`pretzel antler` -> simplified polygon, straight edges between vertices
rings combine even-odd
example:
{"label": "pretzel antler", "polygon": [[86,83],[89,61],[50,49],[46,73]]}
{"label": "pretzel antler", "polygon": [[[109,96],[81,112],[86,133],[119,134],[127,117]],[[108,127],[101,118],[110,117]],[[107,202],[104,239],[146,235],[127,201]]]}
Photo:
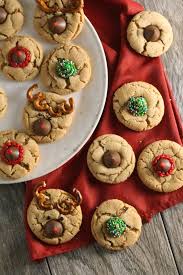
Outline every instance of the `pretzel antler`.
{"label": "pretzel antler", "polygon": [[80,192],[78,192],[80,191],[74,188],[73,190],[73,194],[74,198],[67,199],[63,200],[60,202],[58,202],[56,206],[58,210],[61,214],[67,215],[72,213],[76,207],[80,205],[82,202],[82,196]]}
{"label": "pretzel antler", "polygon": [[36,0],[37,3],[44,12],[49,13],[55,13],[61,11],[59,12],[66,13],[72,13],[77,12],[84,7],[84,4],[83,0],[70,0],[68,6],[62,8],[56,7],[49,7],[47,4],[45,0]]}
{"label": "pretzel antler", "polygon": [[33,91],[39,87],[37,86],[39,85],[35,84],[29,88],[27,92],[27,97],[28,101],[32,103],[34,107],[35,110],[40,111],[44,111],[48,112],[50,116],[54,117],[58,117],[72,113],[74,109],[74,102],[73,98],[69,98],[69,102],[68,104],[66,100],[63,100],[59,105],[58,103],[56,107],[54,110],[46,100],[46,96],[44,93],[40,92],[36,93],[38,94],[33,95]]}
{"label": "pretzel antler", "polygon": [[54,208],[54,206],[51,202],[50,197],[44,193],[45,187],[46,189],[46,183],[44,182],[40,182],[42,183],[37,184],[34,189],[33,193],[35,198],[36,198],[38,205],[42,208],[48,210],[50,210]]}

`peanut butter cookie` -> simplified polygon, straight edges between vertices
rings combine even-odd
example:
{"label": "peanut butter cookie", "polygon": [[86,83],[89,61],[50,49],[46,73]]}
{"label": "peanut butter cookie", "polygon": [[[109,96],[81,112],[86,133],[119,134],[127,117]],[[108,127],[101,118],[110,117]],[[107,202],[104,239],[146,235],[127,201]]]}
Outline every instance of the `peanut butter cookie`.
{"label": "peanut butter cookie", "polygon": [[138,174],[143,183],[149,188],[155,191],[162,192],[171,192],[177,190],[183,186],[183,147],[175,142],[168,140],[161,140],[153,143],[149,145],[144,149],[140,155],[138,160],[137,167]]}
{"label": "peanut butter cookie", "polygon": [[4,91],[0,88],[0,118],[3,117],[6,112],[8,103],[7,102],[7,96],[6,96]]}
{"label": "peanut butter cookie", "polygon": [[135,131],[143,131],[151,129],[156,126],[160,123],[163,117],[164,113],[164,102],[162,97],[158,90],[152,85],[148,83],[142,82],[133,82],[125,84],[118,89],[115,93],[113,99],[113,108],[117,117],[119,121],[127,127]]}
{"label": "peanut butter cookie", "polygon": [[135,167],[135,155],[131,146],[127,142],[126,140],[119,136],[111,134],[100,136],[96,139],[94,141],[91,145],[88,151],[87,160],[88,167],[91,172],[95,178],[102,182],[112,184],[116,184],[125,181],[132,174]]}
{"label": "peanut butter cookie", "polygon": [[29,135],[39,143],[50,143],[60,139],[66,134],[68,130],[72,123],[74,110],[74,102],[71,97],[68,102],[62,97],[60,95],[48,92],[46,93],[39,93],[32,95],[33,88],[30,88],[27,96],[28,100],[27,104],[24,109],[23,118],[25,126]]}
{"label": "peanut butter cookie", "polygon": [[91,67],[89,57],[87,53],[80,46],[71,44],[67,44],[65,45],[61,45],[56,49],[51,52],[45,59],[42,66],[41,71],[41,79],[44,85],[49,88],[54,92],[62,95],[71,93],[75,91],[79,91],[85,87],[89,81],[91,76]]}
{"label": "peanut butter cookie", "polygon": [[82,200],[81,195],[78,190],[72,190],[74,191],[72,195],[62,190],[58,189],[48,189],[42,190],[42,187],[45,188],[45,182],[39,186],[41,187],[36,187],[34,197],[29,206],[27,212],[27,218],[28,224],[31,230],[36,237],[47,244],[54,245],[62,244],[67,242],[74,238],[75,235],[79,232],[82,221],[82,213],[80,205]]}
{"label": "peanut butter cookie", "polygon": [[40,35],[49,41],[60,43],[65,43],[77,37],[81,31],[83,27],[84,21],[84,14],[82,6],[74,12],[65,12],[65,4],[67,7],[67,2],[71,1],[56,0],[51,1],[45,1],[48,8],[47,12],[40,4],[36,9],[34,18],[34,22],[35,28]]}
{"label": "peanut butter cookie", "polygon": [[15,35],[17,32],[21,30],[24,20],[23,9],[21,4],[16,0],[1,0],[0,3],[0,40],[4,40]]}
{"label": "peanut butter cookie", "polygon": [[142,224],[141,218],[134,207],[123,202],[122,200],[113,199],[104,202],[97,207],[92,219],[91,225],[91,229],[93,236],[98,243],[105,248],[111,250],[116,251],[134,245],[140,237]]}
{"label": "peanut butter cookie", "polygon": [[170,47],[173,41],[173,33],[171,25],[165,17],[158,13],[153,11],[143,11],[134,16],[134,17],[130,23],[127,30],[127,38],[129,42],[131,47],[138,53],[145,56],[153,57],[157,57],[161,55],[167,51]]}
{"label": "peanut butter cookie", "polygon": [[1,131],[0,134],[0,177],[7,179],[9,178],[16,179],[23,177],[33,170],[34,167],[36,167],[40,157],[39,148],[36,142],[24,133],[20,133],[16,131],[12,130],[13,131]]}
{"label": "peanut butter cookie", "polygon": [[38,75],[43,58],[43,51],[41,45],[35,40],[31,37],[27,36],[15,36],[4,42],[2,49],[0,53],[0,67],[4,75],[9,78],[13,80],[19,81],[23,81],[30,80],[34,78]]}

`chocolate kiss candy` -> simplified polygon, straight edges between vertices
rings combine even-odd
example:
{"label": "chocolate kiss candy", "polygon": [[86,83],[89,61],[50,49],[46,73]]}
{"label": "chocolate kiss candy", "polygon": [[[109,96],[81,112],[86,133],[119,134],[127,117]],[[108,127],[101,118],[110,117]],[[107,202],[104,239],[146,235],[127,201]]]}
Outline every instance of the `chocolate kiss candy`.
{"label": "chocolate kiss candy", "polygon": [[6,150],[4,155],[7,160],[10,161],[14,161],[18,159],[20,155],[19,149],[18,148],[14,146],[11,146]]}
{"label": "chocolate kiss candy", "polygon": [[113,151],[109,150],[105,152],[103,156],[103,161],[104,165],[108,168],[115,168],[119,166],[121,162],[121,157],[119,153],[115,151]]}
{"label": "chocolate kiss candy", "polygon": [[0,7],[0,24],[4,23],[7,17],[7,13],[5,9],[2,7]]}
{"label": "chocolate kiss candy", "polygon": [[39,136],[47,136],[50,132],[52,127],[50,121],[44,118],[40,118],[38,119],[33,123],[32,128],[34,133]]}
{"label": "chocolate kiss candy", "polygon": [[20,49],[16,48],[18,49],[16,51],[12,53],[11,58],[11,60],[15,63],[19,64],[23,63],[26,59],[26,55],[25,52]]}
{"label": "chocolate kiss candy", "polygon": [[169,160],[167,159],[162,158],[160,159],[159,160],[156,165],[156,170],[163,173],[167,173],[170,169],[171,168],[171,164]]}
{"label": "chocolate kiss candy", "polygon": [[49,30],[54,34],[60,34],[64,32],[66,28],[66,20],[61,16],[56,16],[52,17],[51,20],[50,18],[48,22]]}
{"label": "chocolate kiss candy", "polygon": [[56,238],[62,236],[63,234],[64,229],[62,223],[58,222],[60,221],[55,220],[51,220],[47,222],[44,227],[44,233],[46,237],[51,238]]}
{"label": "chocolate kiss candy", "polygon": [[147,41],[155,42],[159,40],[161,34],[159,28],[153,25],[151,25],[147,26],[144,30],[144,36]]}

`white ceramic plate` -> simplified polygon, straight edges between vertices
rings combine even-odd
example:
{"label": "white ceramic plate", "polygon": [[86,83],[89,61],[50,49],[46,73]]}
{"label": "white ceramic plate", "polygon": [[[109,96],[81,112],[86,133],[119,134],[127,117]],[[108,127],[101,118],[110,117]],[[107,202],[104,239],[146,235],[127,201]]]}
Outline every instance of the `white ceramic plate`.
{"label": "white ceramic plate", "polygon": [[[88,86],[82,91],[72,94],[75,101],[75,115],[72,126],[64,138],[59,141],[52,144],[45,144],[40,146],[41,159],[37,167],[25,177],[18,180],[8,180],[0,179],[0,184],[21,182],[30,180],[44,175],[56,169],[65,163],[75,155],[84,145],[88,140],[94,131],[99,121],[103,111],[106,99],[108,83],[108,75],[105,55],[100,41],[98,36],[90,21],[86,18],[85,24],[82,32],[77,39],[73,42],[82,46],[88,53],[91,59],[92,69],[92,78]],[[26,101],[26,90],[34,83],[38,83],[40,88],[44,88],[39,83],[39,77],[36,79],[22,83],[7,80],[2,76],[0,76],[0,85],[6,92],[8,96],[8,110],[4,118],[0,120],[0,130],[16,129],[20,130],[23,128],[22,119],[23,108]],[[41,39],[34,29],[32,23],[33,19],[34,5],[33,1],[27,0],[22,1],[25,12],[25,24],[21,34],[32,36],[44,46],[45,53],[56,46]]]}

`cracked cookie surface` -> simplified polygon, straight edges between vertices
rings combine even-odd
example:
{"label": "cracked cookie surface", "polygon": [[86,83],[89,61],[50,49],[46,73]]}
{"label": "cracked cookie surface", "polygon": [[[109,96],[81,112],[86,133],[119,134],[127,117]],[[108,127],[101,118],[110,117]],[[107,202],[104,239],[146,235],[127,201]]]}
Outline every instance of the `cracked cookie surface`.
{"label": "cracked cookie surface", "polygon": [[[91,225],[91,229],[93,236],[98,243],[102,246],[107,249],[116,251],[134,245],[139,238],[140,237],[142,224],[141,218],[134,207],[123,202],[123,201],[117,199],[113,199],[104,202],[98,206],[92,218]],[[109,235],[106,229],[106,222],[112,217],[118,217],[122,219],[126,224],[126,228],[123,234],[119,237],[113,237]]]}
{"label": "cracked cookie surface", "polygon": [[[79,232],[82,221],[82,214],[81,207],[77,206],[72,213],[66,215],[62,214],[56,209],[54,208],[50,210],[41,209],[38,204],[36,199],[34,197],[28,208],[27,213],[27,220],[30,228],[37,238],[46,243],[54,245],[61,244],[69,241],[74,238],[75,235]],[[64,229],[63,235],[59,237],[49,238],[44,234],[44,227],[46,223],[51,220],[62,220],[62,224]],[[52,203],[54,204],[58,202],[72,197],[72,195],[62,190],[58,189],[46,189],[46,193],[48,194],[50,198]]]}
{"label": "cracked cookie surface", "polygon": [[[170,47],[173,41],[173,33],[171,25],[165,17],[158,13],[153,11],[143,11],[134,16],[134,17],[130,23],[127,30],[127,38],[130,45],[134,50],[142,55],[152,57],[157,57],[161,55],[167,51]],[[149,39],[145,38],[144,33],[145,28],[149,26],[154,26],[159,29],[159,34],[156,40],[154,41],[149,41]]]}
{"label": "cracked cookie surface", "polygon": [[[153,143],[149,145],[144,149],[140,155],[138,160],[137,167],[138,174],[143,183],[149,188],[155,191],[162,192],[171,192],[177,190],[183,186],[183,147],[175,142],[167,140],[161,140]],[[163,154],[168,155],[174,160],[175,164],[175,168],[172,174],[165,177],[161,177],[154,171],[152,163],[157,156]]]}
{"label": "cracked cookie surface", "polygon": [[9,178],[16,179],[23,177],[33,170],[37,165],[39,160],[40,156],[39,148],[37,144],[34,140],[24,133],[21,133],[14,130],[10,131],[1,131],[0,134],[0,151],[5,143],[8,141],[14,141],[23,146],[24,153],[23,154],[23,158],[20,164],[11,165],[4,162],[0,156],[0,177],[7,179]]}
{"label": "cracked cookie surface", "polygon": [[[126,140],[119,136],[111,134],[100,136],[96,139],[93,142],[88,150],[87,159],[88,168],[95,178],[102,182],[112,184],[116,184],[124,181],[129,177],[130,177],[134,170],[135,166],[135,155],[131,146],[127,142]],[[109,168],[104,165],[103,158],[104,154],[110,150],[114,151],[120,154],[121,160],[120,164],[114,168]]]}
{"label": "cracked cookie surface", "polygon": [[[28,102],[24,109],[23,117],[24,123],[29,135],[39,143],[50,143],[60,139],[66,134],[70,127],[72,123],[73,117],[73,112],[69,114],[65,115],[62,115],[58,117],[54,117],[50,116],[48,112],[44,111],[38,111],[34,109],[33,103],[29,102]],[[51,125],[51,130],[48,135],[44,136],[39,135],[35,135],[34,131],[33,130],[33,125],[37,119],[41,119],[39,118],[43,118],[49,121]],[[64,101],[64,98],[57,94],[46,92],[48,93],[43,93],[45,94],[47,103],[54,109],[56,106]]]}
{"label": "cracked cookie surface", "polygon": [[[84,13],[82,8],[79,12],[70,13],[66,13],[58,12],[53,14],[43,12],[39,7],[37,7],[35,12],[34,19],[34,24],[35,28],[40,35],[49,41],[51,41],[59,43],[65,43],[76,38],[82,30],[84,22]],[[66,22],[66,26],[65,30],[61,33],[54,33],[50,31],[49,24],[49,19],[53,17],[54,16],[59,16],[63,17]],[[50,7],[54,7],[55,5],[60,8],[63,8],[67,1],[59,0],[48,1],[47,4]]]}
{"label": "cracked cookie surface", "polygon": [[0,13],[2,14],[1,18],[0,29],[0,40],[4,40],[15,35],[17,32],[21,30],[24,20],[23,9],[19,1],[15,0],[1,0],[0,3]]}
{"label": "cracked cookie surface", "polygon": [[[164,113],[164,102],[162,97],[158,90],[152,85],[148,83],[142,82],[133,82],[125,84],[116,91],[113,98],[113,108],[118,119],[122,124],[131,129],[135,131],[143,131],[151,129],[156,126],[160,123],[163,117]],[[128,107],[128,102],[131,97],[144,97],[147,103],[148,108],[147,113],[142,116],[135,116],[129,112]]]}
{"label": "cracked cookie surface", "polygon": [[7,108],[8,103],[7,100],[7,96],[6,96],[4,91],[0,88],[0,118],[1,118],[5,115]]}
{"label": "cracked cookie surface", "polygon": [[[4,42],[1,53],[0,54],[0,67],[2,71],[3,74],[10,79],[18,81],[23,81],[30,80],[34,78],[38,75],[43,58],[43,52],[42,47],[36,40],[31,37],[27,36],[15,36]],[[9,57],[11,50],[17,47],[25,49],[29,51],[30,55],[30,62],[24,67],[14,67],[10,64]]]}
{"label": "cracked cookie surface", "polygon": [[[56,49],[51,52],[45,59],[42,65],[41,70],[41,78],[42,82],[45,86],[51,89],[49,90],[62,95],[71,93],[75,91],[79,91],[85,87],[89,81],[91,76],[91,67],[89,57],[85,50],[80,47],[81,46],[70,44],[61,45]],[[77,70],[77,74],[66,79],[62,77],[59,77],[56,73],[56,65],[59,59],[64,59],[72,61],[75,65]]]}

